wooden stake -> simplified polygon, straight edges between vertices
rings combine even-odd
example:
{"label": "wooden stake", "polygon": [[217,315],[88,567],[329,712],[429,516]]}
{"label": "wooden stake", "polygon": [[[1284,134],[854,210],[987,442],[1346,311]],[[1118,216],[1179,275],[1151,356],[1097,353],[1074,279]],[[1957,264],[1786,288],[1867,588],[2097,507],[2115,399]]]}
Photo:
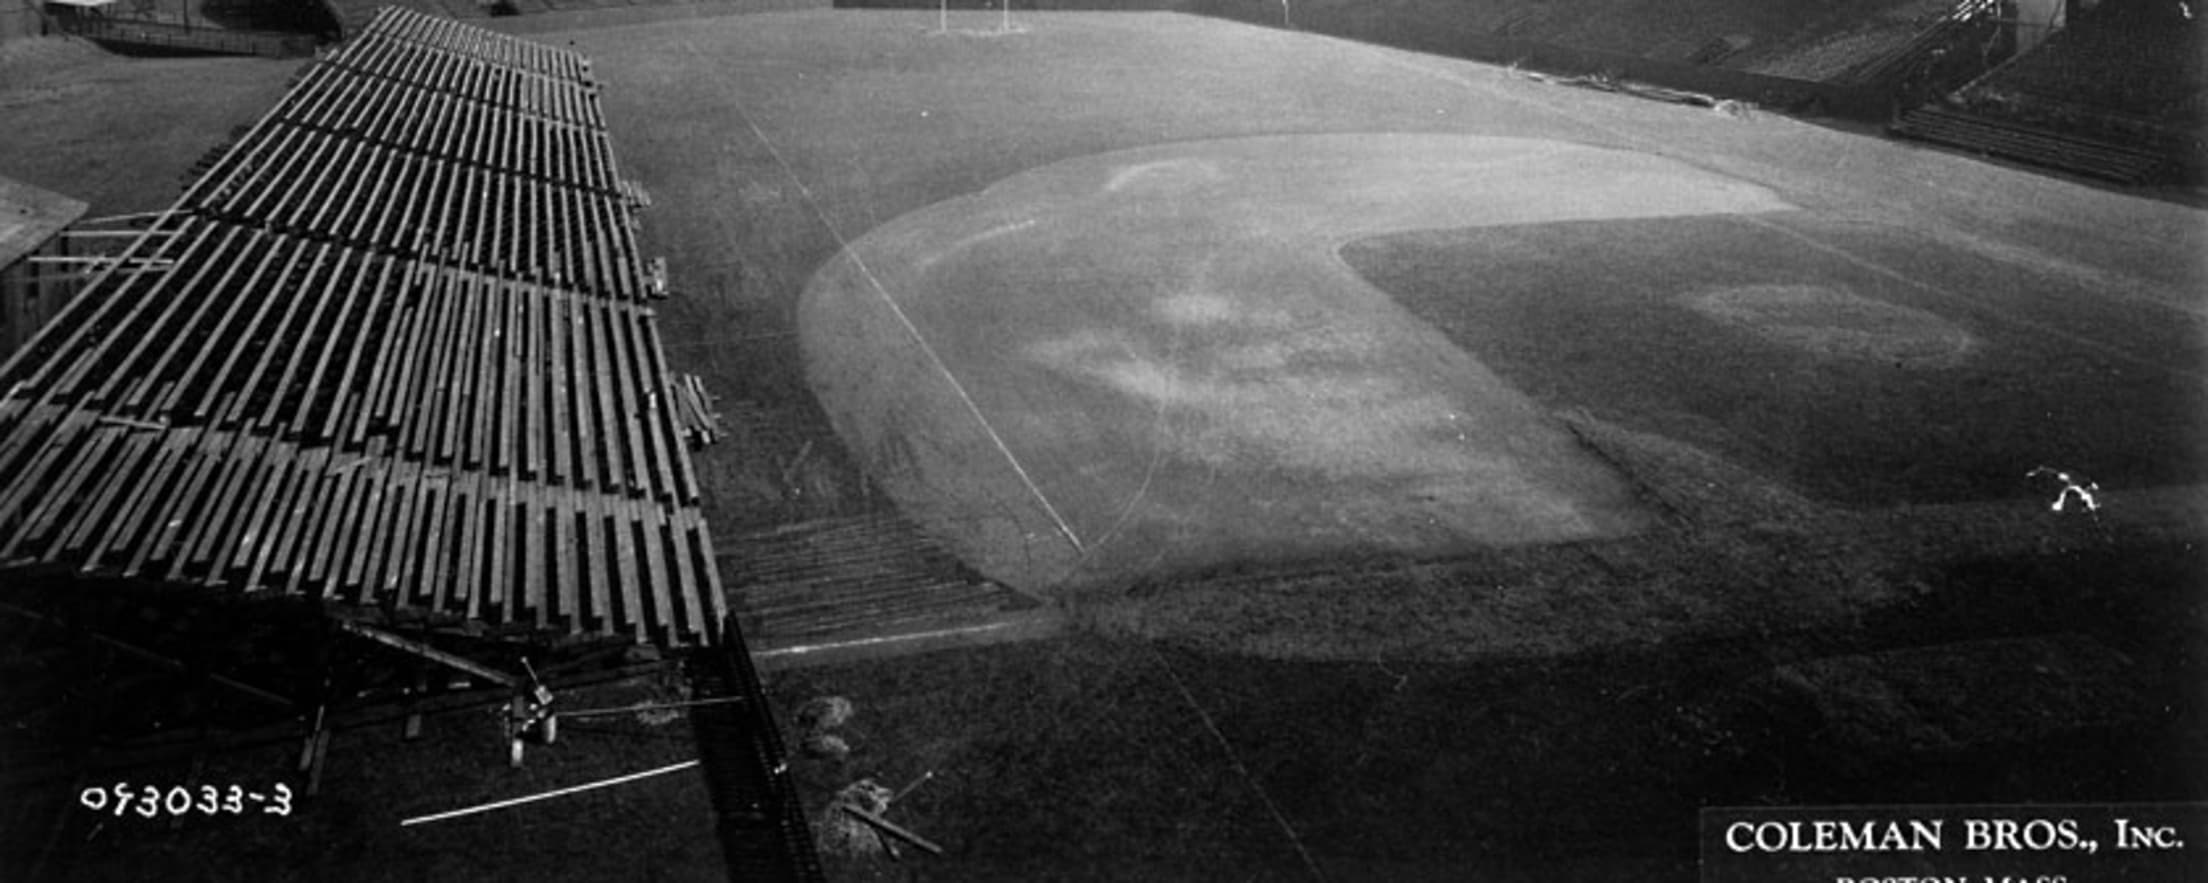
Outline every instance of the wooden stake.
{"label": "wooden stake", "polygon": [[941,847],[913,832],[887,820],[878,814],[844,803],[840,808],[849,814],[863,821],[881,831],[913,845],[934,855],[941,855],[942,851]]}

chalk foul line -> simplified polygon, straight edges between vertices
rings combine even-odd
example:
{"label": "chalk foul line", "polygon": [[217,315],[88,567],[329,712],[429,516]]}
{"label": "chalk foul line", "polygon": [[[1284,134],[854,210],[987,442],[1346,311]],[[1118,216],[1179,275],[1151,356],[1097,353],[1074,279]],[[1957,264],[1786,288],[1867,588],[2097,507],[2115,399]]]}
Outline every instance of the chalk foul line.
{"label": "chalk foul line", "polygon": [[[776,147],[738,102],[731,98],[729,104],[788,179],[795,185],[810,211],[837,242],[842,253],[848,256],[874,291],[920,348],[929,362],[948,382],[962,404],[1052,521],[1056,529],[1080,555],[1088,551],[1077,535],[1040,488],[981,410],[965,386],[955,375],[855,249],[826,215],[808,186],[785,160]],[[704,58],[692,43],[684,42],[685,50],[703,62]]]}

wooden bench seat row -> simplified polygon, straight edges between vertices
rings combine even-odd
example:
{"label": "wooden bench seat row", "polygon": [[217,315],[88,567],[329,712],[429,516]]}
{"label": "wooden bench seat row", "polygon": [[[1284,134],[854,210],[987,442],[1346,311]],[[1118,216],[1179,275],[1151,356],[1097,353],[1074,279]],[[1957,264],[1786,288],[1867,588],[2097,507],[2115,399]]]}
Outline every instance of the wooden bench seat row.
{"label": "wooden bench seat row", "polygon": [[267,138],[254,140],[255,156],[217,169],[222,179],[195,189],[181,207],[196,214],[479,271],[501,273],[624,300],[644,298],[646,269],[640,260],[627,198],[606,190],[382,146],[373,142],[275,122],[261,128]]}
{"label": "wooden bench seat row", "polygon": [[651,294],[635,240],[634,198],[618,174],[592,85],[513,73],[460,56],[437,55],[452,64],[398,67],[371,76],[346,65],[349,59],[383,58],[388,50],[413,46],[371,30],[308,69],[282,100],[188,188],[177,207],[199,215],[482,272],[499,274],[631,301]]}
{"label": "wooden bench seat row", "polygon": [[518,110],[455,93],[355,75],[333,65],[320,65],[309,71],[293,94],[306,96],[279,107],[277,120],[335,137],[349,137],[426,156],[508,171],[548,181],[577,185],[626,199],[624,183],[612,177],[613,165],[604,131],[555,117]]}
{"label": "wooden bench seat row", "polygon": [[671,387],[651,309],[540,284],[391,257],[223,222],[184,217],[150,254],[168,260],[160,270],[114,274],[95,298],[79,299],[58,320],[75,331],[34,341],[31,348],[51,353],[23,373],[17,395],[88,407],[119,418],[168,426],[199,426],[272,434],[288,441],[355,449],[379,441],[392,455],[536,481],[683,504],[698,502],[698,484],[680,447],[680,391]]}
{"label": "wooden bench seat row", "polygon": [[651,501],[583,491],[325,446],[304,447],[261,435],[204,427],[155,430],[85,410],[15,401],[1,431],[11,478],[0,490],[0,560],[13,565],[68,565],[86,573],[228,588],[249,593],[304,593],[347,604],[394,604],[535,629],[622,634],[643,640],[703,641],[724,611],[710,541],[696,508],[671,509]]}
{"label": "wooden bench seat row", "polygon": [[378,12],[362,35],[398,42],[407,42],[508,67],[585,83],[591,80],[589,61],[583,55],[398,6],[387,6]]}
{"label": "wooden bench seat row", "polygon": [[419,89],[442,92],[518,112],[597,129],[605,128],[596,88],[580,82],[554,78],[402,42],[374,39],[372,34],[360,38],[321,60],[312,70],[332,68],[376,82],[407,85]]}

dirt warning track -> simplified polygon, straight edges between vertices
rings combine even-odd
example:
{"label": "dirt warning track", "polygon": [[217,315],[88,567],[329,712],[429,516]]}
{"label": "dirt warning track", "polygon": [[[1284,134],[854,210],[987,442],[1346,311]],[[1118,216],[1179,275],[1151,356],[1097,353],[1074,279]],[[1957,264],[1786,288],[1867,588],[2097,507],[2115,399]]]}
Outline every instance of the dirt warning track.
{"label": "dirt warning track", "polygon": [[1268,136],[1166,145],[1062,161],[897,219],[867,234],[813,278],[800,307],[809,378],[840,432],[905,510],[990,576],[1032,591],[1123,582],[1185,567],[1358,551],[1427,552],[1616,535],[1641,523],[1624,482],[1510,384],[1364,281],[1337,254],[1345,242],[1391,232],[1788,210],[1769,190],[1660,158],[1551,141],[1447,135]]}

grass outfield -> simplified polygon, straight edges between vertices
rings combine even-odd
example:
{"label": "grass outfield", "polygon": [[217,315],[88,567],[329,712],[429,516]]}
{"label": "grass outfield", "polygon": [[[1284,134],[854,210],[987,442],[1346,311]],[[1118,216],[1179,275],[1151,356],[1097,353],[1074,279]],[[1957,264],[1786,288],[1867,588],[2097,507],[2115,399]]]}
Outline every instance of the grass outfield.
{"label": "grass outfield", "polygon": [[[1425,233],[1364,240],[1346,251],[1353,267],[1537,398],[1700,446],[1781,477],[1811,496],[1859,507],[2015,498],[2041,492],[2025,475],[2040,464],[2086,473],[2108,489],[2195,484],[2208,477],[2208,397],[2200,370],[2204,341],[2182,314],[2151,304],[2102,302],[2093,292],[1881,223],[1798,214],[1574,223]],[[1793,320],[1794,338],[1695,309],[1695,298],[1753,286],[1803,286],[1850,294],[1917,313],[1914,328],[1896,328],[1832,311]],[[1936,322],[1964,352],[1836,351],[1801,336],[1850,330],[1866,336],[1918,334],[1920,347],[1945,347],[1928,329]]]}

